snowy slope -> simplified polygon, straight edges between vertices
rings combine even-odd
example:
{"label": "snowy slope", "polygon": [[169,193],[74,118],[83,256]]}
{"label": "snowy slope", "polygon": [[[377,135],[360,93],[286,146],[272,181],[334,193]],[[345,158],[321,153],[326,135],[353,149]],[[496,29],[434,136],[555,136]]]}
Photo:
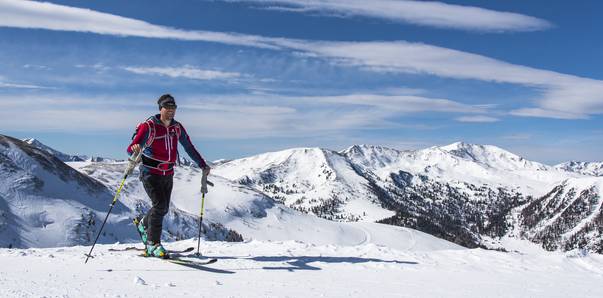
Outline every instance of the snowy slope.
{"label": "snowy slope", "polygon": [[71,161],[83,161],[87,159],[87,157],[85,156],[79,156],[66,154],[57,150],[54,149],[44,144],[38,140],[34,138],[27,138],[29,139],[24,139],[22,140],[30,145],[46,152],[56,157],[62,161],[64,162]]}
{"label": "snowy slope", "polygon": [[603,162],[585,162],[571,161],[556,165],[555,168],[566,171],[579,173],[584,175],[595,176],[603,176]]}
{"label": "snowy slope", "polygon": [[[103,165],[100,170],[109,173],[102,183],[73,169],[51,154],[16,139],[0,135],[0,247],[49,247],[90,244],[94,239],[107,213],[118,184],[121,180],[125,164],[113,163],[75,162],[82,164],[92,164]],[[135,175],[126,181],[126,186],[115,206],[99,239],[99,243],[126,242],[139,242],[139,236],[131,224],[131,219],[141,212],[146,203],[140,199],[127,195],[141,186]],[[198,233],[196,216],[173,207],[167,215],[168,220],[164,227],[165,239],[181,239],[194,237]],[[224,239],[229,231],[218,225],[206,227],[210,239]]]}
{"label": "snowy slope", "polygon": [[[96,247],[96,257],[84,265],[84,255],[89,248],[80,246],[56,249],[0,249],[2,264],[0,271],[0,296],[5,297],[266,297],[529,297],[565,298],[570,297],[599,297],[603,289],[603,256],[576,252],[564,254],[538,251],[522,254],[480,250],[423,250],[419,248],[395,249],[367,244],[355,246],[315,245],[292,241],[253,241],[240,243],[224,242],[204,242],[201,249],[204,255],[218,258],[218,263],[203,267],[190,268],[156,259],[138,257],[135,252],[109,252],[109,247],[120,248],[128,245],[100,245]],[[167,243],[172,248],[196,247],[196,240]]]}
{"label": "snowy slope", "polygon": [[351,163],[342,155],[334,151],[317,148],[297,148],[276,152],[268,153],[227,162],[216,166],[212,173],[252,187],[282,201],[285,205],[330,219],[353,221],[356,220],[373,221],[393,215],[393,213],[381,207],[374,193],[369,189],[368,182],[364,177],[358,174]]}
{"label": "snowy slope", "polygon": [[77,162],[81,161],[100,162],[115,162],[116,160],[109,158],[96,156],[78,155],[70,155],[59,151],[53,148],[46,145],[38,140],[34,138],[29,138],[21,140],[30,145],[48,153],[56,157],[60,160],[64,162]]}
{"label": "snowy slope", "polygon": [[[28,247],[32,246],[40,247],[74,245],[88,243],[95,231],[95,227],[108,209],[108,203],[112,197],[111,192],[102,184],[72,169],[52,155],[17,139],[0,135],[0,217],[0,246]],[[128,208],[120,203],[115,206],[113,215],[109,219],[107,229],[102,241],[113,241],[135,235],[122,231],[116,227],[127,220]]]}
{"label": "snowy slope", "polygon": [[388,180],[391,173],[402,171],[417,175],[422,175],[441,182],[447,182],[454,186],[464,188],[465,184],[469,183],[477,186],[486,185],[492,188],[503,187],[528,195],[543,195],[553,186],[568,178],[582,176],[578,174],[566,172],[538,163],[526,160],[514,154],[495,146],[485,145],[476,145],[459,142],[445,146],[428,148],[414,151],[399,151],[376,146],[353,146],[341,152],[353,163],[360,165],[365,169],[377,175],[382,180]]}
{"label": "snowy slope", "polygon": [[603,177],[570,178],[556,187],[546,195],[536,199],[521,209],[520,220],[523,228],[521,235],[537,243],[541,243],[546,248],[550,250],[562,249],[567,250],[578,248],[586,248],[592,251],[603,252],[603,232],[601,228],[603,224]]}
{"label": "snowy slope", "polygon": [[[593,192],[584,209],[586,196],[580,196],[580,192],[593,186],[598,190],[598,182],[583,179],[583,175],[568,172],[529,161],[495,146],[455,143],[447,146],[413,151],[401,151],[379,146],[357,145],[340,152],[317,148],[299,148],[263,154],[242,159],[216,163],[210,178],[216,185],[206,197],[204,224],[208,239],[236,239],[239,234],[244,239],[280,241],[293,240],[319,245],[354,245],[367,242],[367,230],[375,229],[369,222],[379,219],[388,224],[414,228],[468,247],[499,247],[503,236],[529,239],[548,249],[568,250],[577,247],[586,247],[593,251],[601,251],[600,235],[589,230],[598,220],[601,208],[600,192]],[[165,221],[163,238],[167,240],[185,239],[195,236],[200,205],[199,183],[201,174],[198,168],[181,165],[176,171],[171,210]],[[126,164],[122,162],[88,162],[68,162],[72,167],[104,184],[109,192],[115,192]],[[119,201],[125,209],[120,220],[127,226],[128,219],[149,209],[150,203],[135,172],[127,181]],[[558,192],[561,187],[566,187],[562,196],[572,198],[573,214],[560,208],[545,212],[534,218],[520,214],[525,210],[545,210],[549,200],[544,199],[549,194]],[[377,226],[383,236],[370,238],[371,243],[397,248],[406,248],[408,243],[393,240],[387,234],[397,227]],[[101,243],[113,240],[136,241],[128,227],[126,237],[101,238]],[[570,181],[591,181],[590,186],[575,188],[565,185]],[[15,233],[5,211],[0,224]],[[564,235],[544,232],[563,226]],[[324,220],[361,221],[357,224]],[[93,221],[87,235],[99,225]],[[97,220],[103,212],[92,213]],[[539,223],[537,231],[532,222]],[[1,202],[9,200],[3,196]]]}
{"label": "snowy slope", "polygon": [[[204,223],[218,223],[241,234],[245,240],[294,240],[317,245],[356,245],[364,243],[370,243],[398,248],[403,248],[414,245],[422,246],[421,241],[406,241],[405,239],[419,239],[436,238],[427,234],[404,228],[372,223],[350,223],[329,221],[288,208],[252,188],[215,175],[210,175],[210,179],[215,185],[206,196]],[[201,172],[197,167],[178,167],[176,171],[172,196],[172,209],[180,210],[188,214],[198,215],[201,207],[201,196],[199,191]],[[74,167],[111,187],[117,187],[119,173],[125,167],[125,163],[108,164],[104,163],[74,162],[69,164]],[[139,206],[141,210],[149,210],[149,200],[139,182],[133,179],[124,188],[124,204],[131,206]],[[441,246],[452,249],[459,247],[443,240]],[[171,226],[171,219],[167,217],[165,226]],[[393,232],[404,236],[392,237]],[[165,232],[164,237],[168,236]]]}
{"label": "snowy slope", "polygon": [[[358,219],[368,221],[381,219],[376,215],[387,216],[379,222],[414,228],[468,247],[489,246],[487,239],[503,237],[515,229],[526,229],[519,220],[514,220],[525,205],[536,201],[569,179],[582,179],[584,175],[566,171],[528,160],[498,147],[487,145],[476,145],[459,142],[445,146],[412,151],[401,151],[380,146],[356,145],[338,153],[321,148],[300,148],[268,153],[226,162],[215,167],[213,173],[239,183],[247,185],[298,210],[329,219],[352,221]],[[599,251],[599,245],[590,237],[592,251]],[[563,222],[571,228],[580,223],[569,220]],[[572,249],[568,242],[562,249]]]}

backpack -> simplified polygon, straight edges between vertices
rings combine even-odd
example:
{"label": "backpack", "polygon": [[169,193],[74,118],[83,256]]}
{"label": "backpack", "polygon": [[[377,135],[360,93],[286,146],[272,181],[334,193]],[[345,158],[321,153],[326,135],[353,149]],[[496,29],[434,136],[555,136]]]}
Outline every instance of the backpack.
{"label": "backpack", "polygon": [[[155,125],[154,116],[151,116],[146,120],[138,125],[137,126],[131,138],[133,140],[138,133],[138,132],[142,125],[147,125],[148,127],[149,135],[146,142],[145,143],[143,148],[146,148],[150,146],[153,142],[155,138],[156,133],[155,129]],[[177,138],[180,139],[181,133],[181,128],[179,123],[176,124],[178,124],[176,128],[176,130]]]}
{"label": "backpack", "polygon": [[155,126],[154,122],[153,117],[149,117],[148,119],[141,123],[137,125],[137,126],[131,138],[133,140],[138,133],[140,129],[143,125],[147,125],[148,127],[149,135],[143,147],[144,148],[148,147],[151,145],[155,138]]}

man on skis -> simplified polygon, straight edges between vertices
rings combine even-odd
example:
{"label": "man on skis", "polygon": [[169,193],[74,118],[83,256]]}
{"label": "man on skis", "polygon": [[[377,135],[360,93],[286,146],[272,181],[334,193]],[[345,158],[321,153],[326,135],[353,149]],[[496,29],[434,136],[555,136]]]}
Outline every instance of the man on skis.
{"label": "man on skis", "polygon": [[[174,97],[168,94],[164,94],[157,101],[160,113],[150,117],[138,125],[131,143],[127,149],[129,155],[142,150],[142,163],[140,167],[140,177],[145,190],[152,202],[152,208],[141,218],[135,218],[134,222],[145,246],[145,256],[168,258],[169,256],[166,250],[161,244],[161,237],[163,218],[168,212],[173,182],[174,166],[178,157],[177,143],[180,143],[191,158],[202,170],[205,177],[209,173],[210,168],[192,143],[183,125],[174,119],[177,106]],[[201,190],[206,193],[207,189]]]}

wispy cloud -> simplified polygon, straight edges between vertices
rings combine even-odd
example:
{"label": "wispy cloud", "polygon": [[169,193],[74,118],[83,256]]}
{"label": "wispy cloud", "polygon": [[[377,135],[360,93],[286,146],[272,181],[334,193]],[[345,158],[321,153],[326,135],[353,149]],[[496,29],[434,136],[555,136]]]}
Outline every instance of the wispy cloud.
{"label": "wispy cloud", "polygon": [[505,135],[501,136],[502,139],[518,141],[522,141],[529,140],[533,138],[533,135],[524,133],[518,133],[520,134],[515,134]]}
{"label": "wispy cloud", "polygon": [[109,35],[124,36],[135,36],[140,37],[199,41],[216,42],[235,45],[250,46],[264,48],[277,48],[269,44],[269,40],[261,37],[241,34],[201,31],[180,30],[164,26],[154,25],[143,21],[100,12],[88,9],[72,7],[45,2],[13,0],[1,0],[0,5],[0,26],[30,29],[42,29],[64,31],[86,32]]}
{"label": "wispy cloud", "polygon": [[1,1],[0,6],[0,26],[24,28],[38,28],[130,36],[206,41],[234,45],[292,51],[316,58],[327,59],[345,65],[363,68],[368,71],[390,72],[433,75],[446,78],[478,80],[491,82],[516,84],[534,88],[542,93],[541,97],[525,101],[527,105],[510,112],[514,115],[566,119],[582,119],[594,114],[603,114],[603,81],[586,78],[513,64],[479,55],[425,44],[400,41],[390,42],[343,42],[298,40],[219,32],[199,31],[188,31],[150,24],[142,21],[90,10],[34,1]]}
{"label": "wispy cloud", "polygon": [[[398,117],[401,113],[428,112],[469,113],[473,108],[477,112],[484,112],[483,108],[476,108],[444,99],[433,99],[425,97],[363,94],[353,94],[324,97],[317,96],[309,97],[285,96],[273,94],[251,95],[247,94],[217,95],[190,94],[177,98],[180,108],[176,117],[188,126],[192,135],[208,138],[223,139],[240,139],[274,137],[289,137],[293,135],[301,137],[313,137],[342,134],[347,131],[392,128],[430,129],[429,127],[410,126],[391,121],[392,117]],[[152,113],[156,113],[156,105],[149,95],[124,94],[120,97],[95,97],[80,95],[55,94],[51,95],[22,95],[19,101],[8,100],[8,96],[0,94],[0,126],[9,131],[70,131],[77,132],[100,131],[121,131],[131,129],[135,124],[131,123],[132,119],[143,119]],[[21,116],[17,124],[11,116],[15,110],[26,110]]]}
{"label": "wispy cloud", "polygon": [[56,89],[53,87],[41,86],[28,84],[24,84],[8,83],[0,81],[0,88],[6,88],[25,89]]}
{"label": "wispy cloud", "polygon": [[545,70],[507,63],[502,61],[475,54],[424,44],[399,41],[395,42],[326,42],[290,41],[285,44],[290,48],[305,52],[313,56],[331,59],[341,64],[360,67],[370,71],[390,72],[433,75],[446,78],[479,80],[497,83],[508,83],[521,85],[537,89],[542,93],[542,97],[534,100],[537,107],[513,111],[515,115],[568,119],[576,119],[587,118],[589,114],[603,114],[603,81],[586,78]]}
{"label": "wispy cloud", "polygon": [[524,108],[520,109],[517,109],[510,112],[511,115],[527,117],[553,118],[556,119],[586,119],[588,118],[587,114],[582,112],[576,113],[569,112],[567,111],[551,110],[539,108]]}
{"label": "wispy cloud", "polygon": [[370,1],[362,0],[222,0],[229,2],[243,2],[260,4],[263,9],[281,10],[304,13],[315,13],[332,15],[344,17],[357,16],[376,18],[396,22],[425,26],[485,32],[530,31],[543,30],[552,27],[551,23],[545,20],[534,17],[516,13],[496,11],[473,6],[463,6],[430,1],[382,0],[374,0]]}
{"label": "wispy cloud", "polygon": [[349,95],[301,97],[300,98],[310,103],[314,102],[342,104],[377,107],[386,110],[406,113],[423,112],[442,112],[465,113],[477,113],[484,112],[487,110],[480,106],[467,105],[447,99],[433,98],[409,95],[392,95],[370,94],[347,94]]}
{"label": "wispy cloud", "polygon": [[181,67],[123,67],[123,69],[136,74],[155,75],[167,76],[174,78],[185,78],[199,80],[213,80],[218,79],[223,80],[239,78],[242,74],[235,72],[225,72],[213,70],[208,70],[196,68],[188,65]]}
{"label": "wispy cloud", "polygon": [[501,121],[497,118],[488,116],[481,115],[477,115],[475,116],[464,116],[456,118],[455,120],[461,122],[480,123],[489,123]]}

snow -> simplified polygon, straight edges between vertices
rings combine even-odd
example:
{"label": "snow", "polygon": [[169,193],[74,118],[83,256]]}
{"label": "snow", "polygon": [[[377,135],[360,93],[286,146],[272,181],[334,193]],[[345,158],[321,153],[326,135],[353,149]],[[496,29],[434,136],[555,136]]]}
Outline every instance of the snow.
{"label": "snow", "polygon": [[574,172],[579,173],[586,175],[593,176],[603,176],[603,162],[585,162],[571,161],[556,165],[555,168],[566,171]]}
{"label": "snow", "polygon": [[332,198],[336,198],[342,201],[344,215],[351,215],[361,220],[370,222],[389,217],[395,214],[376,203],[377,198],[368,188],[369,182],[363,177],[357,174],[352,165],[343,155],[334,151],[318,148],[295,148],[276,152],[272,152],[246,158],[230,161],[217,166],[211,171],[216,175],[235,181],[249,181],[249,185],[259,191],[264,191],[264,185],[270,184],[280,188],[274,195],[282,196],[285,200],[285,205],[308,208]]}
{"label": "snow", "polygon": [[[70,171],[48,172],[40,162],[14,146],[3,147],[1,151],[26,169],[13,174],[0,173],[1,190],[15,191],[16,195],[6,197],[0,192],[0,212],[7,209],[16,219],[29,224],[18,231],[4,231],[3,237],[22,236],[24,246],[48,247],[65,246],[69,247],[16,249],[0,248],[0,297],[163,297],[170,296],[215,297],[582,297],[599,297],[603,289],[603,256],[582,250],[566,252],[546,252],[536,244],[509,236],[494,240],[511,252],[507,253],[477,249],[467,249],[416,230],[368,222],[389,215],[373,202],[367,189],[367,180],[356,172],[358,166],[383,179],[402,170],[444,181],[494,185],[513,185],[538,193],[550,190],[549,185],[564,183],[580,191],[594,186],[603,192],[603,178],[590,177],[528,161],[494,146],[455,143],[447,146],[414,151],[400,151],[383,147],[361,145],[339,152],[317,148],[298,148],[220,163],[208,178],[216,184],[205,197],[205,222],[219,223],[242,234],[245,242],[202,241],[201,252],[220,261],[202,268],[190,268],[156,259],[139,257],[136,252],[111,252],[108,248],[125,248],[133,243],[105,244],[111,241],[133,241],[134,231],[128,220],[139,208],[148,208],[148,199],[134,173],[127,181],[117,207],[104,230],[111,236],[102,237],[87,265],[83,261],[91,246],[70,246],[76,243],[90,243],[68,238],[82,233],[68,231],[83,215],[92,212],[97,220],[104,217],[111,194],[107,190],[85,200],[89,193],[83,181],[61,180]],[[245,177],[257,179],[260,172],[278,174],[276,183],[284,187],[295,184],[307,196],[348,195],[344,211],[354,214],[368,213],[361,222],[334,222],[296,211],[267,197],[256,185],[243,185],[236,181]],[[178,167],[175,175],[171,209],[182,217],[195,218],[200,213],[201,197],[199,190],[201,171],[193,167]],[[101,182],[110,190],[116,189],[125,166],[124,162],[102,162],[83,161],[68,163],[72,167]],[[171,243],[164,232],[164,245],[174,250],[198,245],[196,238]],[[34,178],[43,181],[42,195],[27,192]],[[195,221],[181,221],[175,230],[196,229]],[[177,224],[173,219],[167,218],[164,228]],[[596,205],[601,209],[601,194]]]}
{"label": "snow", "polygon": [[[578,253],[567,254],[539,252],[520,254],[472,249],[446,249],[424,250],[419,247],[438,247],[442,240],[416,239],[422,245],[398,249],[367,243],[354,246],[316,245],[295,241],[249,241],[240,243],[202,242],[201,250],[204,255],[217,258],[218,262],[200,269],[190,268],[156,259],[139,257],[136,252],[111,252],[107,249],[128,246],[123,244],[97,245],[94,258],[84,265],[85,254],[89,248],[82,246],[53,249],[0,249],[2,268],[0,272],[0,297],[172,297],[176,296],[207,297],[564,297],[599,297],[603,289],[603,256]],[[196,241],[193,239],[165,244],[172,248],[196,247]]]}
{"label": "snow", "polygon": [[386,182],[390,174],[402,171],[408,172],[414,175],[424,175],[434,180],[449,183],[454,186],[469,192],[465,186],[466,182],[477,186],[486,185],[491,188],[504,187],[511,187],[518,192],[536,197],[544,195],[556,185],[569,178],[585,177],[581,174],[566,171],[528,160],[498,147],[490,145],[478,145],[459,142],[444,146],[438,146],[412,151],[401,151],[378,146],[363,145],[359,146],[353,146],[343,151],[350,161],[361,166],[365,169],[372,172]]}

